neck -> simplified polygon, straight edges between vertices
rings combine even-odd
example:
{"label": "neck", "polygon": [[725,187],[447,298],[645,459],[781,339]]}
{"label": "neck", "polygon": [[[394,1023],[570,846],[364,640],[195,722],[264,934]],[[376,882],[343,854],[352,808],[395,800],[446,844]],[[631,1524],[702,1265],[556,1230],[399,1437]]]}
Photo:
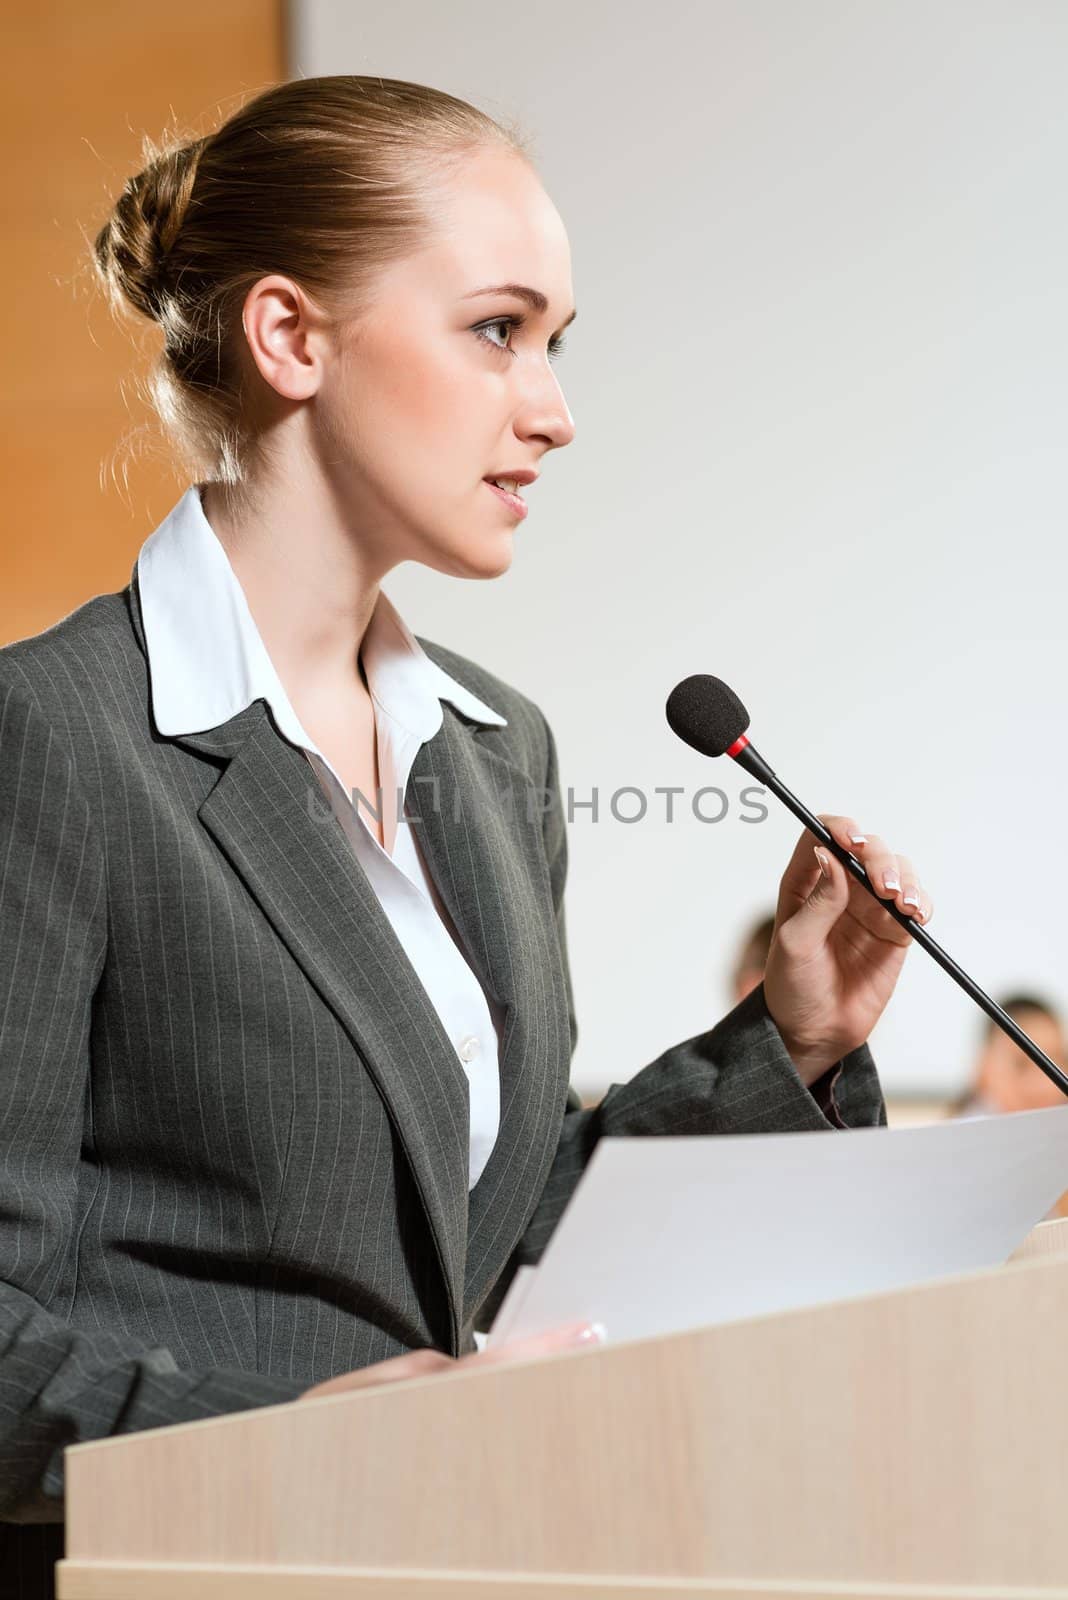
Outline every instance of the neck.
{"label": "neck", "polygon": [[204,512],[241,585],[263,642],[287,691],[299,699],[315,700],[346,692],[365,692],[358,652],[378,598],[383,568],[343,511],[326,481],[287,466],[285,472],[250,484],[238,503],[220,483],[206,484],[201,491]]}

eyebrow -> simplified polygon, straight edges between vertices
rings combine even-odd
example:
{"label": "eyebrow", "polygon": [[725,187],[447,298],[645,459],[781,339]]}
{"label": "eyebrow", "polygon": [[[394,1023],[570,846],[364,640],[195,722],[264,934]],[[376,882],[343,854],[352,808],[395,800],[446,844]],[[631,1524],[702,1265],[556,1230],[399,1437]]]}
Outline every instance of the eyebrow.
{"label": "eyebrow", "polygon": [[[500,285],[484,287],[470,292],[462,298],[472,298],[494,294],[507,294],[521,299],[540,314],[544,314],[548,307],[548,299],[542,292],[532,287],[515,283],[505,283]],[[572,323],[577,315],[577,309],[573,309],[570,315],[561,326],[561,331]]]}

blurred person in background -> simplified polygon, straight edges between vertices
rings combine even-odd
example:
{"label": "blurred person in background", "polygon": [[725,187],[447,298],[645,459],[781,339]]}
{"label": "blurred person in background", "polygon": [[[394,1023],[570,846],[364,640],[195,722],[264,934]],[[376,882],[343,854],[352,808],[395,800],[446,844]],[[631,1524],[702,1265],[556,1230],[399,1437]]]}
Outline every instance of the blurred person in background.
{"label": "blurred person in background", "polygon": [[763,979],[770,948],[775,920],[773,913],[764,916],[753,926],[737,953],[731,974],[730,991],[732,1004],[737,1004],[756,988]]}
{"label": "blurred person in background", "polygon": [[[1030,1058],[990,1019],[986,1019],[979,1051],[974,1064],[969,1085],[950,1110],[951,1116],[970,1117],[1039,1109],[1063,1103],[1063,1093]],[[999,1002],[1002,1008],[1057,1065],[1064,1066],[1066,1054],[1064,1025],[1057,1009],[1043,997],[1019,992]]]}

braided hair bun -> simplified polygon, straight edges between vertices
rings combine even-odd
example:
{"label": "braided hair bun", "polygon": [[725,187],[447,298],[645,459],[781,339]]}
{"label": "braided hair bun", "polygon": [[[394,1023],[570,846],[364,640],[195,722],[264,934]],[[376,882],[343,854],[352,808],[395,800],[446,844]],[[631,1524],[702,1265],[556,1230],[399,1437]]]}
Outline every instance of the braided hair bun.
{"label": "braided hair bun", "polygon": [[127,181],[121,195],[94,242],[94,259],[114,301],[125,301],[148,319],[161,322],[168,283],[168,256],[178,236],[193,193],[200,157],[209,140],[208,136],[158,152],[141,171]]}

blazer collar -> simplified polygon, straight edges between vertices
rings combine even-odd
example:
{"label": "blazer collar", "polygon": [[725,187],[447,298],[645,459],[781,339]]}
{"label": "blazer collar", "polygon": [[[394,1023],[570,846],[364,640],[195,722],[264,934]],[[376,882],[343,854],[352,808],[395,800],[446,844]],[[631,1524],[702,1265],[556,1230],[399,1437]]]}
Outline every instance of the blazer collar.
{"label": "blazer collar", "polygon": [[[438,732],[420,745],[408,784],[427,865],[483,983],[505,1010],[500,1056],[501,1118],[497,1142],[476,1188],[468,1194],[469,1100],[467,1082],[455,1050],[303,753],[283,738],[264,695],[212,728],[168,736],[180,746],[226,764],[197,814],[317,991],[338,1017],[379,1088],[405,1150],[427,1217],[444,1281],[453,1349],[460,1350],[461,1333],[508,1259],[536,1205],[554,1156],[567,1089],[571,1047],[566,986],[541,835],[542,790],[502,748],[495,730],[446,705]],[[129,611],[138,646],[148,655],[136,565],[129,585]],[[357,951],[373,952],[373,961],[353,959]]]}

